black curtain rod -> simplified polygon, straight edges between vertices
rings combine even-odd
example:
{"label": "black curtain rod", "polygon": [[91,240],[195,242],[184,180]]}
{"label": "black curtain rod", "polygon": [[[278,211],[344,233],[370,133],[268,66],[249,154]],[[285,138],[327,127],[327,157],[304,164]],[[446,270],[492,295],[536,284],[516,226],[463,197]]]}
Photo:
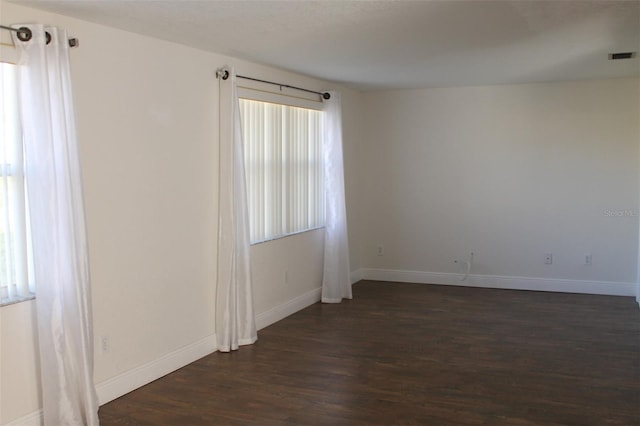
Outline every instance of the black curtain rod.
{"label": "black curtain rod", "polygon": [[[3,29],[16,32],[17,34],[17,38],[21,41],[25,42],[31,40],[33,35],[31,30],[27,27],[14,28],[8,26],[0,25],[0,29]],[[70,47],[79,47],[79,40],[76,38],[69,38],[68,41]],[[46,31],[46,44],[49,44],[51,41],[51,35]]]}
{"label": "black curtain rod", "polygon": [[[331,95],[327,92],[319,92],[290,85],[277,83],[275,82],[260,79],[239,75],[235,77],[268,84],[279,86],[281,88],[287,88],[302,91],[309,93],[315,94],[326,100],[330,99]],[[217,71],[217,76],[223,80],[227,80],[229,76],[229,71],[225,69]]]}

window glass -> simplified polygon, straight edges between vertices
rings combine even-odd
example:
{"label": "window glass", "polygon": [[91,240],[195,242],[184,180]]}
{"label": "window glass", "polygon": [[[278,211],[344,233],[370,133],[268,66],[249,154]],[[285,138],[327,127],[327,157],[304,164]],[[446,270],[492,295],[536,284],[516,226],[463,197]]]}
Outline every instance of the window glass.
{"label": "window glass", "polygon": [[240,99],[240,106],[242,119],[250,226],[250,237],[252,243],[264,241],[324,226],[324,196],[322,150],[322,111],[247,99]]}
{"label": "window glass", "polygon": [[12,303],[33,297],[33,287],[29,282],[28,242],[27,216],[25,192],[22,136],[20,129],[20,119],[18,109],[17,83],[16,66],[5,63],[0,63],[0,305]]}

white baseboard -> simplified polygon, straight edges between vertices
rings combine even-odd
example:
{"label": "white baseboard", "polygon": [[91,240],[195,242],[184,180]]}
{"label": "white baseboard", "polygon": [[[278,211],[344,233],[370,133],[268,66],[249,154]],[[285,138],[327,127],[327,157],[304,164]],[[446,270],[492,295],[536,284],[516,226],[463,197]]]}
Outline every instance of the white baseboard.
{"label": "white baseboard", "polygon": [[[135,368],[108,380],[97,384],[96,389],[100,406],[164,376],[216,351],[217,344],[215,335],[211,335],[189,345],[172,352],[141,366]],[[266,327],[320,300],[320,289],[315,289],[256,316],[256,325],[258,330]]]}
{"label": "white baseboard", "polygon": [[[96,389],[99,405],[103,405],[115,399],[181,368],[217,350],[217,344],[215,335],[211,335],[191,344],[163,356],[157,359],[100,383],[96,384]],[[43,421],[42,409],[7,423],[7,426],[43,426]]]}
{"label": "white baseboard", "polygon": [[321,296],[321,289],[319,288],[310,291],[266,311],[256,315],[256,326],[258,330],[260,330],[297,312],[319,301]]}
{"label": "white baseboard", "polygon": [[587,281],[581,280],[557,279],[526,277],[493,276],[487,275],[469,275],[466,280],[462,281],[462,274],[382,269],[363,268],[361,273],[362,279],[378,281],[417,283],[461,286],[540,291],[575,293],[622,296],[636,296],[636,284],[632,282]]}
{"label": "white baseboard", "polygon": [[[623,282],[591,281],[526,277],[491,276],[487,275],[470,275],[462,282],[460,274],[367,268],[362,268],[351,272],[351,284],[364,280],[446,285],[508,289],[593,294],[623,296],[635,296],[640,306],[640,284]],[[211,335],[193,343],[96,385],[96,389],[100,406],[107,403],[185,366],[217,350],[216,335]],[[317,288],[256,316],[256,324],[258,331],[319,301],[321,297],[321,289]],[[39,410],[10,422],[6,426],[41,426],[43,422],[42,411]]]}
{"label": "white baseboard", "polygon": [[[275,307],[269,310],[256,315],[256,326],[258,330],[262,329],[295,313],[321,300],[321,287],[310,291]],[[352,285],[363,279],[362,276],[362,269],[358,269],[350,273],[350,279]]]}
{"label": "white baseboard", "polygon": [[358,269],[354,271],[351,271],[350,276],[351,283],[352,285],[363,279],[363,269]]}
{"label": "white baseboard", "polygon": [[44,422],[42,410],[39,410],[22,417],[15,420],[9,423],[6,423],[6,426],[42,426]]}
{"label": "white baseboard", "polygon": [[96,389],[100,406],[164,376],[216,351],[217,347],[216,336],[211,335],[165,355],[146,364],[140,366],[100,383],[96,384]]}
{"label": "white baseboard", "polygon": [[[211,335],[189,345],[172,352],[141,366],[135,368],[108,380],[97,384],[96,389],[100,406],[164,376],[216,351],[217,344],[215,335]],[[266,327],[320,300],[320,289],[315,289],[256,316],[256,325],[258,330]]]}

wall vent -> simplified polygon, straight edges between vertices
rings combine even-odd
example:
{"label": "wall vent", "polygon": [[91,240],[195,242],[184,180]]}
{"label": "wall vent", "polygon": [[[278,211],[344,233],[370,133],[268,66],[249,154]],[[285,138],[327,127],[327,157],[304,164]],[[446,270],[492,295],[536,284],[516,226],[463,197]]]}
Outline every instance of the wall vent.
{"label": "wall vent", "polygon": [[615,60],[630,59],[636,56],[636,52],[618,52],[616,53],[612,53],[608,54],[609,60]]}

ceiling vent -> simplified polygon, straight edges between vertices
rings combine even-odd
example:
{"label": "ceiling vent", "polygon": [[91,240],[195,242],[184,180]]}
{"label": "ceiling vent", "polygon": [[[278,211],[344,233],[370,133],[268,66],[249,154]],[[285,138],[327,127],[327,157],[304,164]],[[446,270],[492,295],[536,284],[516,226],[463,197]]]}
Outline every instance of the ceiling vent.
{"label": "ceiling vent", "polygon": [[630,59],[636,56],[636,52],[618,52],[616,53],[612,53],[608,54],[609,60],[615,60]]}

